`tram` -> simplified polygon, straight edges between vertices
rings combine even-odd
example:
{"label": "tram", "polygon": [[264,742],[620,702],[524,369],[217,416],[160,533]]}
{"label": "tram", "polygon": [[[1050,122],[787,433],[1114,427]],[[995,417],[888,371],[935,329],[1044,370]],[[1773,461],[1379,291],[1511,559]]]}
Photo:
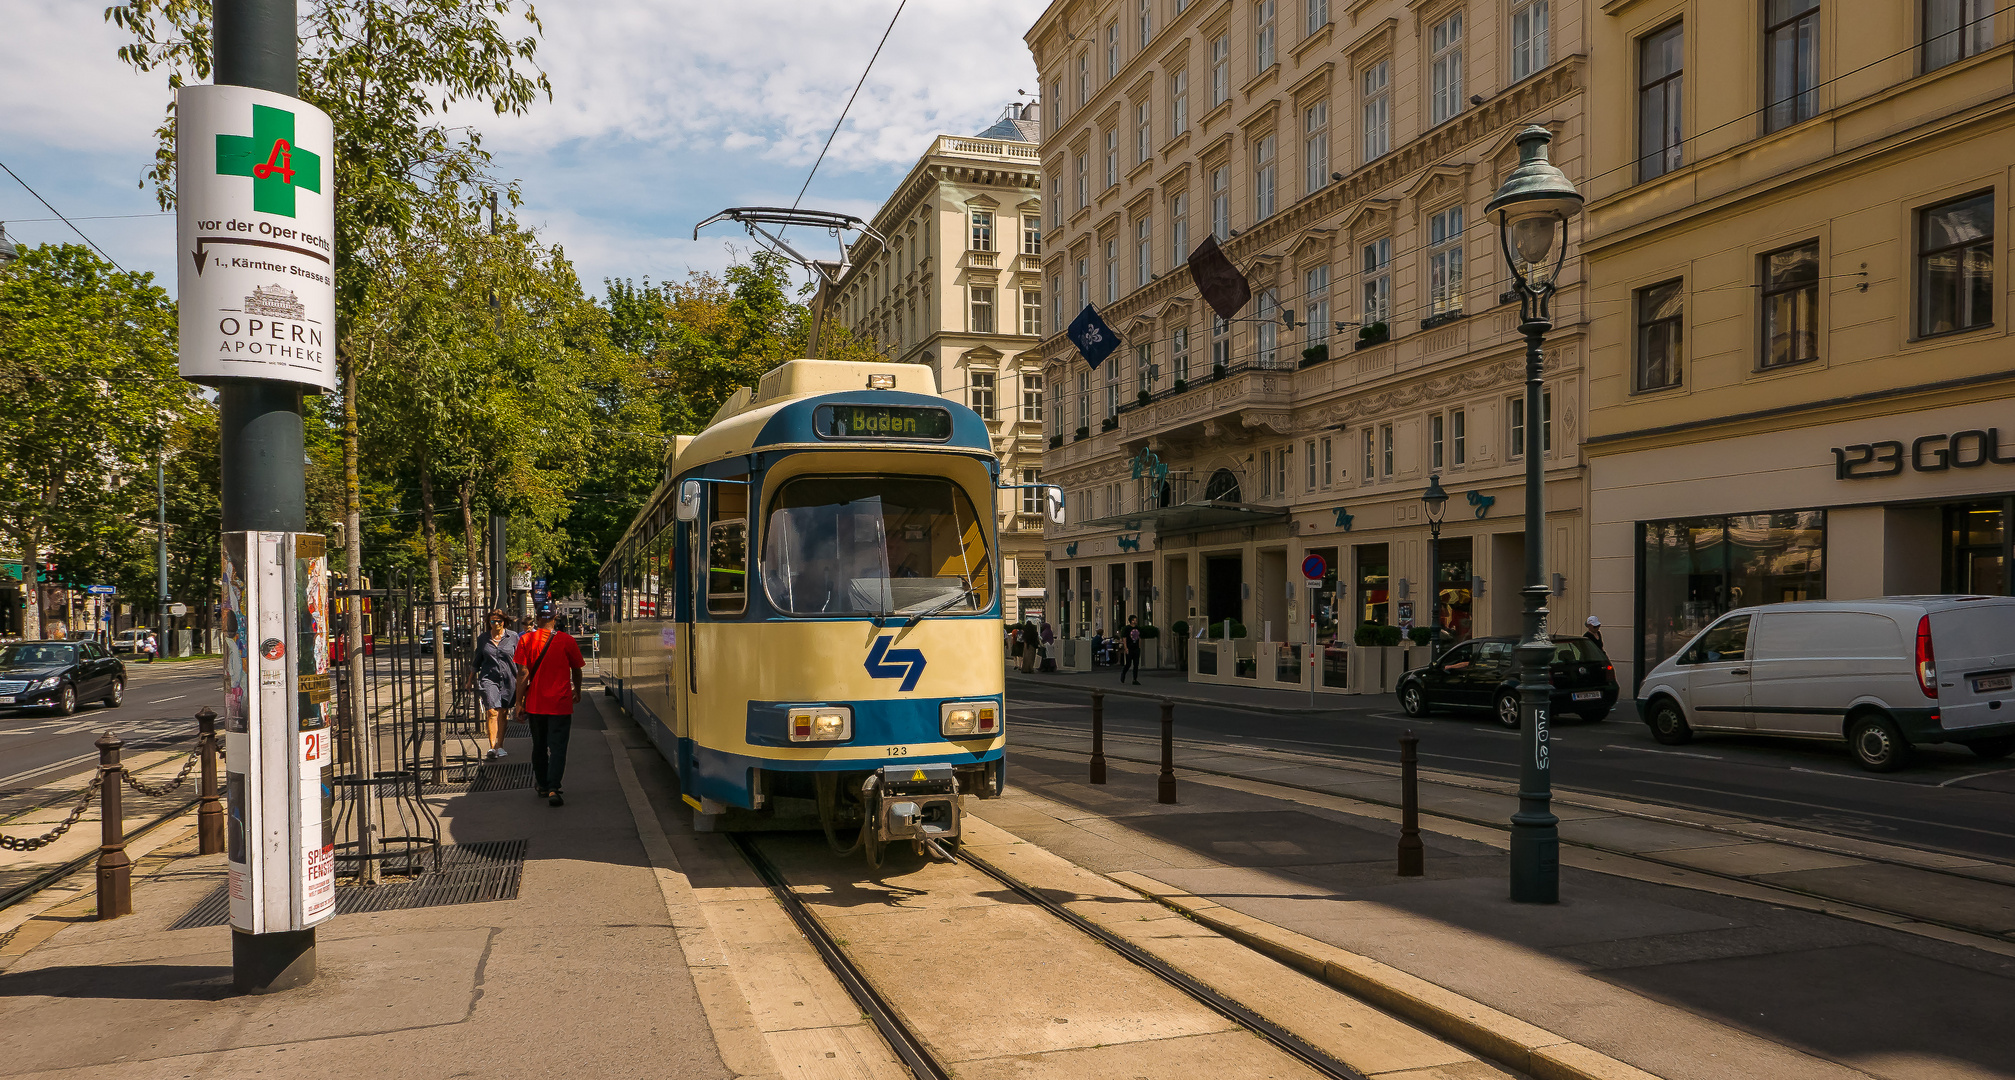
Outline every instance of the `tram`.
{"label": "tram", "polygon": [[[1005,787],[1005,689],[996,497],[1000,469],[985,423],[970,409],[940,397],[928,366],[801,359],[786,363],[730,398],[700,434],[675,439],[662,482],[603,567],[600,599],[609,686],[672,766],[701,831],[823,826],[837,854],[863,849],[874,865],[889,845],[908,842],[919,852],[945,856],[960,836],[960,794],[997,797]],[[1061,515],[1061,492],[1050,488],[1051,513]]]}

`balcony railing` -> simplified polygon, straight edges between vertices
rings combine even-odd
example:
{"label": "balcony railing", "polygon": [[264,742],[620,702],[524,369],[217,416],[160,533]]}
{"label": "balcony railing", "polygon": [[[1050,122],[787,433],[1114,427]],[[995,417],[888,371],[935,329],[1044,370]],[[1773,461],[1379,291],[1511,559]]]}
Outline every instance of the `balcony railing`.
{"label": "balcony railing", "polygon": [[989,140],[966,137],[940,136],[932,150],[933,154],[945,156],[982,158],[995,160],[1025,162],[1035,165],[1039,160],[1039,151],[1035,144],[1000,140]]}

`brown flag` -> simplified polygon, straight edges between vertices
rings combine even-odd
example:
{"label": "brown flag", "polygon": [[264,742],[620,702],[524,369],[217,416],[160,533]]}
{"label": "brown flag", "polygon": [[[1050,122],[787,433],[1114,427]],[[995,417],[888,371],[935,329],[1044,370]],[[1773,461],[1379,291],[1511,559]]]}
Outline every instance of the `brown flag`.
{"label": "brown flag", "polygon": [[1204,240],[1189,256],[1188,267],[1202,297],[1221,319],[1231,320],[1251,299],[1251,289],[1246,278],[1221,251],[1214,236],[1207,234]]}

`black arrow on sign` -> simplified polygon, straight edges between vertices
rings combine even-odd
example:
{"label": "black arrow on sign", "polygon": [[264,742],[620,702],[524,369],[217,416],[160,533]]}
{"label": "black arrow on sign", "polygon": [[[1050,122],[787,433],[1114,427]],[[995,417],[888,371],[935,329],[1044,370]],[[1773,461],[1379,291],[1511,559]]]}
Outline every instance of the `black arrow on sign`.
{"label": "black arrow on sign", "polygon": [[255,246],[282,250],[310,256],[332,265],[332,261],[328,255],[311,249],[270,241],[249,238],[218,236],[203,236],[196,239],[196,250],[192,252],[196,271],[200,277],[204,270],[203,249],[206,244],[222,244]]}

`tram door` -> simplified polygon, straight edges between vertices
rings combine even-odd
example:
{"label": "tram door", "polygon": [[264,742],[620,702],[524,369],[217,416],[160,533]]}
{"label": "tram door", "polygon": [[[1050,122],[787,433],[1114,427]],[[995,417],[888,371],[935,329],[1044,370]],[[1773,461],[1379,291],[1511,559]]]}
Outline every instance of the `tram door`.
{"label": "tram door", "polygon": [[664,648],[669,700],[672,708],[671,728],[677,737],[690,738],[691,696],[695,689],[692,659],[694,655],[694,566],[692,537],[699,532],[692,523],[677,522],[673,547],[675,562],[671,576],[673,593],[669,611],[664,613],[666,629]]}

